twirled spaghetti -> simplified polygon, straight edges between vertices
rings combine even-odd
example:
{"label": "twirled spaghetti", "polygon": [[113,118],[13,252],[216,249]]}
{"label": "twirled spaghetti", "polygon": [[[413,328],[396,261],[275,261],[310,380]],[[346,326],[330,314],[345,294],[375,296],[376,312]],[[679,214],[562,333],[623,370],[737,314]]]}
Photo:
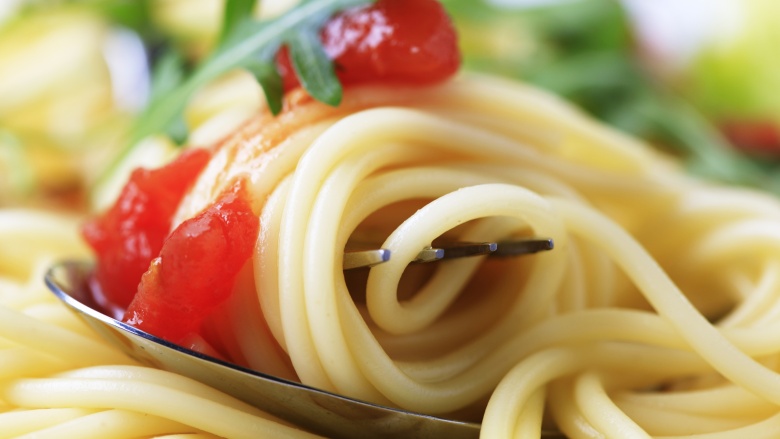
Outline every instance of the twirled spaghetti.
{"label": "twirled spaghetti", "polygon": [[[736,232],[758,235],[758,228],[733,223],[776,215],[776,203],[769,198],[706,186],[683,176],[673,165],[632,141],[592,123],[554,99],[521,86],[479,79],[458,81],[409,96],[395,89],[389,97],[376,90],[355,91],[364,100],[351,105],[370,108],[330,121],[313,124],[285,138],[277,162],[258,152],[249,134],[220,150],[179,212],[184,216],[199,209],[197,195],[219,192],[220,184],[243,173],[251,175],[256,200],[269,199],[262,211],[262,235],[254,261],[257,288],[238,289],[257,296],[275,339],[284,347],[301,381],[350,395],[426,412],[445,413],[462,409],[486,395],[513,364],[534,353],[575,343],[633,342],[629,349],[643,346],[694,351],[708,362],[707,368],[769,399],[774,374],[734,347],[690,303],[695,303],[713,320],[737,304],[744,289],[768,273],[738,258]],[[463,240],[494,240],[524,233],[555,238],[556,251],[527,260],[501,261],[507,268],[477,270],[478,259],[439,265],[429,282],[413,293],[396,290],[406,266],[419,249],[444,232],[476,218],[486,218],[457,234]],[[372,269],[365,288],[365,306],[355,306],[341,273],[339,256],[350,236],[378,235],[394,256],[390,262]],[[381,224],[387,210],[370,226],[359,226],[372,213],[405,200],[427,200],[401,224]],[[539,325],[551,332],[574,316],[583,319],[582,328],[548,343]],[[642,389],[667,388],[679,377],[664,371],[653,381],[644,370],[638,379]],[[630,331],[631,320],[664,327],[665,338],[652,331]],[[562,374],[591,373],[586,361]],[[621,358],[600,360],[599,373]],[[620,310],[626,308],[657,311],[658,316]],[[444,351],[430,359],[425,355],[436,350]],[[588,325],[602,328],[589,334]],[[254,141],[262,144],[263,130]],[[256,172],[270,167],[276,172]]]}
{"label": "twirled spaghetti", "polygon": [[[206,323],[209,348],[235,362],[346,395],[427,413],[483,421],[483,437],[528,437],[546,429],[559,429],[570,437],[770,437],[776,432],[780,384],[777,371],[780,264],[776,257],[780,202],[763,194],[708,184],[686,176],[674,161],[629,138],[592,121],[558,99],[523,85],[485,77],[464,76],[432,87],[363,86],[347,89],[342,105],[334,109],[293,94],[283,115],[257,117],[220,145],[177,211],[174,226],[201,211],[238,179],[244,180],[261,228],[250,263],[241,271],[230,299]],[[121,358],[93,358],[86,365],[59,353],[51,366],[32,373],[16,368],[3,377],[1,425],[41,407],[64,407],[49,414],[54,425],[77,417],[85,422],[96,408],[106,417],[117,416],[129,425],[145,425],[136,414],[155,415],[162,434],[182,430],[233,436],[193,417],[118,401],[160,373],[132,366],[108,367]],[[421,266],[407,265],[418,251],[435,239],[487,241],[530,236],[554,238],[554,251],[516,258],[469,258]],[[159,385],[142,398],[170,401],[174,386],[183,408],[214,397],[213,407],[240,412],[230,426],[249,426],[260,414],[189,383]],[[342,271],[343,250],[359,241],[390,249],[393,258],[366,273]],[[81,379],[106,380],[123,376],[131,384],[112,387],[129,392],[99,400]],[[24,339],[6,327],[2,333],[5,352],[21,361]],[[27,306],[6,304],[3,313],[18,315]],[[64,372],[91,364],[98,369]]]}

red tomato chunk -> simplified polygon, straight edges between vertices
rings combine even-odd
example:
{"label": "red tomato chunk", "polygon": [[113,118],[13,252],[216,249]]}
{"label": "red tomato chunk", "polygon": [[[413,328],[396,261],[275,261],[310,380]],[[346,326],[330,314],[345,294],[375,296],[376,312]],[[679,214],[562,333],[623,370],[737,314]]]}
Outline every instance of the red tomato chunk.
{"label": "red tomato chunk", "polygon": [[125,321],[145,331],[176,343],[181,343],[191,335],[198,332],[203,321],[215,308],[229,297],[237,274],[251,256],[259,228],[259,221],[247,200],[246,191],[242,183],[238,183],[226,192],[212,205],[198,215],[185,221],[174,230],[164,243],[159,257],[153,261],[149,270],[143,276],[137,294],[125,314]]}
{"label": "red tomato chunk", "polygon": [[149,267],[150,263],[159,253],[163,243],[171,228],[171,219],[185,192],[205,166],[211,155],[207,150],[193,149],[187,151],[167,166],[155,170],[141,169],[135,170],[114,205],[101,216],[86,223],[82,231],[85,238],[97,254],[97,263],[92,284],[96,299],[107,310],[124,310],[135,296],[141,276]]}
{"label": "red tomato chunk", "polygon": [[[337,15],[327,22],[322,31],[321,38],[326,53],[335,63],[338,77],[344,85],[371,82],[393,82],[409,84],[429,84],[444,80],[456,72],[460,64],[460,57],[455,29],[443,6],[435,0],[380,0],[373,4],[345,11]],[[277,55],[277,66],[288,91],[300,85],[292,66],[286,46]]]}

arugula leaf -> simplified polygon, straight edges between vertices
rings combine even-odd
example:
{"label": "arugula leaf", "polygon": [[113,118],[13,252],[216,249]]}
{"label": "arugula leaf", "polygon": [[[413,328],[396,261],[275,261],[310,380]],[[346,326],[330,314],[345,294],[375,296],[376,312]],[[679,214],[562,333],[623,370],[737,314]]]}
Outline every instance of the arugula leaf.
{"label": "arugula leaf", "polygon": [[[131,145],[150,134],[163,131],[183,110],[191,96],[202,86],[234,68],[250,65],[260,57],[260,61],[271,62],[275,49],[295,38],[298,33],[307,28],[321,23],[336,12],[353,6],[368,3],[368,0],[323,0],[301,4],[279,17],[247,26],[239,26],[241,33],[248,33],[247,37],[239,39],[228,36],[223,44],[192,73],[187,79],[171,90],[166,99],[152,103],[139,118],[136,128],[130,138]],[[316,87],[333,87],[327,80],[311,82],[309,92],[314,96],[333,96],[333,90],[324,92]],[[300,63],[301,76],[309,78],[316,74],[309,69],[321,68],[322,62]]]}
{"label": "arugula leaf", "polygon": [[85,3],[99,10],[113,22],[137,31],[142,30],[143,27],[150,22],[150,7],[149,0],[116,0],[112,1],[102,0],[94,0]]}
{"label": "arugula leaf", "polygon": [[224,9],[223,18],[219,40],[220,45],[224,43],[235,27],[239,26],[242,21],[248,17],[251,17],[255,4],[255,0],[228,0],[225,2]]}
{"label": "arugula leaf", "polygon": [[342,96],[342,88],[336,76],[333,64],[328,57],[320,43],[317,33],[307,31],[303,31],[294,35],[288,42],[293,67],[302,85],[312,97],[324,103],[335,106],[340,104]]}
{"label": "arugula leaf", "polygon": [[[236,68],[245,68],[252,72],[264,90],[270,110],[275,114],[281,110],[283,84],[274,66],[274,57],[281,45],[290,44],[295,47],[298,73],[309,94],[333,106],[340,102],[341,87],[332,72],[333,68],[315,38],[322,23],[339,11],[369,3],[375,0],[311,0],[302,2],[287,12],[275,18],[263,21],[253,21],[250,16],[241,17],[249,10],[249,1],[238,0],[229,2],[223,21],[227,25],[217,49],[189,74],[176,80],[174,63],[159,68],[162,85],[158,83],[152,87],[160,93],[155,93],[159,98],[151,100],[146,108],[136,120],[135,126],[127,136],[126,146],[119,152],[114,161],[98,179],[96,188],[101,187],[129,156],[131,152],[141,140],[152,134],[164,132],[172,134],[181,139],[186,132],[182,130],[183,112],[192,95],[209,82]],[[307,31],[309,35],[305,40],[299,36]],[[183,67],[177,71],[183,73]]]}
{"label": "arugula leaf", "polygon": [[181,54],[178,51],[169,48],[158,58],[151,75],[151,86],[149,100],[151,102],[157,101],[165,99],[166,95],[178,85],[184,77],[185,73],[184,60]]}
{"label": "arugula leaf", "polygon": [[256,60],[247,63],[243,65],[249,72],[253,74],[256,79],[263,89],[270,111],[275,115],[281,111],[282,107],[283,90],[282,85],[282,79],[275,67],[273,63]]}
{"label": "arugula leaf", "polygon": [[151,75],[151,88],[146,112],[141,114],[137,121],[131,136],[131,144],[136,143],[151,134],[164,132],[169,135],[174,134],[178,144],[183,140],[181,130],[183,119],[182,113],[184,106],[183,104],[180,110],[172,114],[164,122],[154,119],[154,109],[164,108],[171,97],[177,93],[185,76],[184,62],[181,54],[172,49],[167,49],[159,58],[155,65]]}

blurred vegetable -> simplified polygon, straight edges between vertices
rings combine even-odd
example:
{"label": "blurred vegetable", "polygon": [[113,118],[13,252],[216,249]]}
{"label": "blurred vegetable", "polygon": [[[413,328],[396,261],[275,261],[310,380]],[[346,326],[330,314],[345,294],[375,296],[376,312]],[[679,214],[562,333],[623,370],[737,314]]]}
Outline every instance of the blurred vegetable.
{"label": "blurred vegetable", "polygon": [[712,22],[714,36],[703,43],[689,64],[673,74],[671,79],[675,87],[709,117],[713,119],[736,144],[748,152],[776,160],[780,159],[780,69],[780,59],[777,55],[777,49],[780,44],[780,29],[777,25],[777,19],[780,15],[780,3],[775,0],[731,0],[732,11],[726,23]]}
{"label": "blurred vegetable", "polygon": [[35,180],[32,167],[28,162],[23,146],[17,138],[9,132],[5,131],[0,131],[0,168],[3,172],[0,181],[0,194],[7,194],[3,197],[0,197],[0,203],[4,202],[3,198],[9,198],[14,195],[29,194],[33,191]]}
{"label": "blurred vegetable", "polygon": [[[0,180],[0,205],[22,203],[48,193],[68,193],[92,186],[93,208],[110,199],[130,168],[142,164],[155,167],[177,153],[173,140],[205,145],[217,139],[258,109],[266,98],[278,109],[279,95],[268,53],[288,37],[281,26],[258,25],[254,19],[278,16],[296,4],[298,0],[125,0],[64,0],[30,2],[0,27]],[[721,39],[674,76],[673,87],[660,81],[638,45],[633,26],[619,0],[557,0],[546,6],[527,7],[499,6],[486,0],[443,0],[459,28],[466,68],[523,79],[563,95],[597,117],[681,156],[693,172],[718,180],[764,188],[780,193],[780,177],[774,162],[764,157],[748,157],[734,150],[718,128],[726,128],[733,140],[741,137],[774,144],[780,139],[780,94],[774,93],[780,68],[772,52],[780,33],[771,22],[780,5],[772,0],[746,0],[748,31],[733,39]],[[115,44],[126,37],[141,37],[155,74],[149,94],[144,83],[132,84],[116,73],[132,71],[111,65],[127,53]],[[312,8],[312,1],[306,3],[284,21]],[[113,162],[96,186],[97,172],[105,170]],[[146,80],[146,64],[139,68]]]}
{"label": "blurred vegetable", "polygon": [[[265,89],[273,110],[280,110],[281,84],[273,67],[273,55],[280,44],[298,41],[293,26],[316,26],[336,10],[365,0],[332,0],[308,2],[282,17],[280,13],[294,4],[294,0],[265,1],[258,9],[255,0],[78,0],[44,1],[28,3],[12,12],[0,31],[0,126],[0,204],[14,205],[42,198],[51,203],[50,194],[84,194],[84,187],[90,187],[90,206],[98,209],[109,200],[132,168],[140,165],[159,166],[174,154],[173,144],[160,133],[180,144],[189,137],[196,142],[213,142],[226,134],[221,126],[233,127],[260,107],[258,80]],[[127,48],[116,45],[122,38],[143,41],[141,70],[127,64]],[[130,73],[137,71],[145,83],[136,82],[129,93],[121,93]],[[331,87],[336,78],[317,84],[337,92],[327,99],[338,99],[341,87]],[[233,70],[243,68],[256,76],[247,84],[245,73],[237,76]],[[258,15],[272,17],[262,24],[252,19]],[[239,83],[245,88],[238,94],[229,91]],[[151,65],[151,88],[148,83],[147,59]]]}
{"label": "blurred vegetable", "polygon": [[121,93],[104,50],[116,37],[103,17],[88,9],[65,7],[43,10],[21,11],[20,15],[9,19],[0,30],[0,129],[3,139],[0,145],[0,205],[28,203],[41,199],[63,198],[71,199],[93,172],[91,163],[117,143],[117,134],[128,121],[128,110],[122,106]]}
{"label": "blurred vegetable", "polygon": [[[131,154],[135,145],[147,136],[157,133],[171,133],[182,125],[184,109],[194,94],[211,82],[237,68],[243,68],[253,73],[265,92],[265,96],[272,111],[277,112],[281,109],[281,83],[273,64],[273,58],[278,48],[285,44],[289,45],[297,72],[305,78],[322,72],[313,70],[321,68],[320,64],[299,63],[295,54],[309,47],[301,44],[301,31],[316,28],[335,11],[362,3],[367,0],[325,0],[316,2],[305,2],[276,18],[256,22],[250,16],[233,24],[233,28],[220,42],[214,51],[190,72],[183,72],[183,66],[174,59],[166,57],[158,64],[153,77],[153,93],[147,106],[137,119],[135,126],[129,135],[127,145],[98,184],[115,179],[114,173]],[[337,104],[341,95],[341,87],[333,74],[316,81],[301,81],[313,97],[321,97],[320,90],[330,90],[321,98],[330,104]],[[228,14],[232,11],[232,7],[227,7]],[[229,0],[237,3],[241,0]]]}
{"label": "blurred vegetable", "polygon": [[621,4],[615,0],[578,0],[558,2],[544,6],[526,7],[497,6],[482,0],[448,0],[447,5],[460,30],[466,68],[519,78],[551,90],[575,102],[588,112],[612,125],[650,141],[681,156],[692,172],[716,180],[768,189],[780,194],[780,178],[774,177],[764,164],[738,153],[712,124],[678,95],[655,78],[642,63],[631,24]]}
{"label": "blurred vegetable", "polygon": [[221,19],[224,9],[224,1],[220,0],[145,0],[150,3],[149,8],[149,18],[153,29],[164,32],[166,38],[191,59],[204,59],[215,47],[221,27]]}

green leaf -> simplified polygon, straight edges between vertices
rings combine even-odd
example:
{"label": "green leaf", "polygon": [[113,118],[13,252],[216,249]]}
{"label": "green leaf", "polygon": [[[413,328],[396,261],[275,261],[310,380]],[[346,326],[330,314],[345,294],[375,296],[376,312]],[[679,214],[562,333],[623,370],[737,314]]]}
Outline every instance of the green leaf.
{"label": "green leaf", "polygon": [[700,175],[733,184],[738,184],[759,187],[763,184],[764,173],[756,163],[733,149],[712,124],[686,102],[676,97],[668,96],[657,107],[654,117],[660,131],[668,136],[673,141],[669,143],[685,149],[688,165]]}
{"label": "green leaf", "polygon": [[230,39],[232,44],[227,44],[221,47],[208,59],[203,64],[188,82],[202,84],[256,56],[260,52],[266,53],[269,47],[278,47],[291,33],[313,25],[317,26],[336,12],[354,6],[369,3],[371,0],[325,0],[300,4],[286,13],[276,18],[260,22],[248,28],[253,32],[240,39]]}
{"label": "green leaf", "polygon": [[251,19],[253,10],[255,4],[255,0],[226,0],[224,7],[223,17],[220,36],[219,40],[221,45],[227,40],[229,35],[245,20]]}
{"label": "green leaf", "polygon": [[279,114],[282,108],[283,88],[282,79],[272,62],[254,61],[246,63],[244,67],[254,76],[263,89],[268,106],[273,115]]}
{"label": "green leaf", "polygon": [[188,136],[188,128],[184,119],[183,115],[180,115],[166,127],[165,133],[175,144],[179,145],[183,145],[186,140]]}
{"label": "green leaf", "polygon": [[17,197],[21,198],[29,195],[35,189],[36,183],[36,179],[34,169],[25,150],[25,147],[19,138],[11,132],[0,126],[0,169],[4,170],[0,176],[0,188],[9,192],[5,194],[0,194],[0,204],[2,204],[4,197]]}
{"label": "green leaf", "polygon": [[332,106],[336,106],[340,104],[342,96],[342,87],[335,74],[333,64],[325,52],[321,44],[317,33],[308,31],[301,31],[291,36],[288,40],[289,49],[293,67],[304,89],[315,99]]}
{"label": "green leaf", "polygon": [[134,30],[139,33],[148,32],[151,21],[151,7],[149,0],[95,0],[86,2],[87,5],[93,7],[112,22]]}
{"label": "green leaf", "polygon": [[168,47],[165,53],[163,53],[155,64],[151,77],[151,86],[149,100],[151,102],[158,101],[166,98],[167,94],[180,84],[185,75],[184,60],[180,53]]}
{"label": "green leaf", "polygon": [[[146,136],[156,133],[165,133],[181,145],[186,138],[186,125],[184,125],[182,112],[186,102],[176,99],[176,91],[179,87],[185,75],[184,60],[180,53],[169,48],[160,57],[154,67],[151,77],[151,87],[146,111],[139,116],[131,133],[131,144],[135,144]],[[163,121],[155,116],[155,109],[164,108],[174,104],[179,105],[169,118]],[[120,158],[124,157],[126,151]]]}
{"label": "green leaf", "polygon": [[137,127],[130,139],[128,148],[150,134],[163,131],[182,112],[191,96],[204,85],[225,73],[246,63],[262,54],[268,58],[274,54],[269,48],[278,48],[291,32],[309,26],[313,23],[318,24],[339,10],[369,2],[365,0],[324,0],[299,5],[286,13],[276,18],[248,26],[253,32],[240,39],[229,38],[229,42],[221,46],[194,71],[192,75],[168,93],[166,99],[152,104],[139,118]]}
{"label": "green leaf", "polygon": [[[145,111],[137,118],[135,129],[129,134],[125,148],[119,152],[114,162],[98,180],[98,185],[105,181],[110,172],[126,159],[140,140],[154,133],[167,132],[169,127],[179,119],[192,95],[205,85],[233,69],[246,65],[256,59],[270,62],[279,46],[295,31],[309,27],[316,28],[336,12],[351,7],[368,3],[372,0],[323,0],[303,3],[274,19],[256,23],[244,21],[247,25],[238,24],[240,38],[234,37],[233,33],[206,59],[188,76],[172,88],[173,76],[166,66],[155,80],[164,84],[155,86],[156,94],[165,91],[164,98],[151,100]],[[281,86],[277,87],[272,81],[266,79],[262,84],[272,98],[277,93],[281,94]],[[320,65],[316,63],[310,66]]]}

